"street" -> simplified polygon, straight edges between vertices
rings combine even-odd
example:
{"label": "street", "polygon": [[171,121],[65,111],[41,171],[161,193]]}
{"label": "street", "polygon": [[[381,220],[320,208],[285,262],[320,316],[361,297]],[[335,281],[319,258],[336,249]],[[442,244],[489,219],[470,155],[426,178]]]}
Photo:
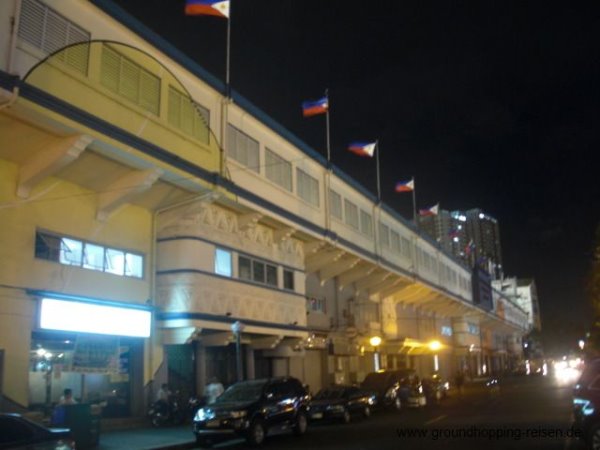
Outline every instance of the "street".
{"label": "street", "polygon": [[[297,438],[288,434],[270,436],[265,444],[266,449],[294,449],[321,448],[345,450],[418,449],[454,448],[459,449],[542,449],[579,450],[583,449],[582,443],[570,437],[571,395],[572,386],[560,387],[555,384],[553,378],[540,377],[511,378],[501,382],[500,393],[490,393],[481,385],[469,386],[461,396],[455,392],[439,406],[431,406],[416,410],[405,410],[400,413],[389,411],[377,411],[370,419],[353,421],[349,425],[312,423],[306,436]],[[247,447],[241,440],[219,444],[218,448],[240,449]]]}

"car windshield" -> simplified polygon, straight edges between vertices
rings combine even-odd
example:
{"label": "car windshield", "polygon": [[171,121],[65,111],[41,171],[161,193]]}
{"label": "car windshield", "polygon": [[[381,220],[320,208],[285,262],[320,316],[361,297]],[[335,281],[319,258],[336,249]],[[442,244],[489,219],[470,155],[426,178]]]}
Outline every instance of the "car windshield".
{"label": "car windshield", "polygon": [[217,398],[216,403],[235,402],[249,402],[258,400],[262,394],[266,381],[264,380],[255,380],[257,381],[252,381],[237,383],[229,387],[222,395]]}
{"label": "car windshield", "polygon": [[387,383],[389,376],[387,373],[370,373],[372,374],[368,374],[362,384],[365,386],[379,386]]}
{"label": "car windshield", "polygon": [[334,388],[330,388],[326,389],[323,389],[318,392],[315,396],[314,398],[318,400],[329,399],[337,399],[342,398],[344,393],[344,389]]}

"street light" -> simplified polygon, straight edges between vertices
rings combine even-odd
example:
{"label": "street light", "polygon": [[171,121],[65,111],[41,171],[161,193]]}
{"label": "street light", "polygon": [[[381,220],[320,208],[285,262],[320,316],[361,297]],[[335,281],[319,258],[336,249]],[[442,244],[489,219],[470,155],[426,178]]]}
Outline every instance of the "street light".
{"label": "street light", "polygon": [[239,320],[230,325],[236,339],[236,362],[237,380],[242,382],[243,377],[242,370],[241,347],[241,333],[245,327]]}
{"label": "street light", "polygon": [[432,341],[428,344],[431,351],[434,352],[434,371],[437,372],[439,371],[439,360],[437,352],[441,349],[442,345],[439,341],[435,340],[433,341]]}
{"label": "street light", "polygon": [[380,362],[379,357],[378,348],[382,341],[381,337],[377,336],[372,336],[369,341],[372,347],[373,345],[374,349],[374,367],[375,371],[379,371],[380,369]]}

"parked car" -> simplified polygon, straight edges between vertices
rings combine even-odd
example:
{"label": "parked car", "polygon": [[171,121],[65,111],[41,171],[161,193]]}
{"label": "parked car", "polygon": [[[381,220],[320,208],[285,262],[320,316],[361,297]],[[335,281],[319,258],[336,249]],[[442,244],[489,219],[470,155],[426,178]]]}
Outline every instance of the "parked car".
{"label": "parked car", "polygon": [[309,402],[310,398],[306,390],[298,379],[290,377],[282,378],[262,379],[239,382],[232,385],[212,404],[200,408],[195,415],[193,428],[198,446],[206,447],[220,441],[241,436],[245,438],[249,444],[256,446],[261,445],[269,432],[280,430],[291,430],[297,435],[302,435],[307,431]]}
{"label": "parked car", "polygon": [[435,374],[433,375],[422,379],[421,382],[426,399],[428,404],[435,404],[439,402],[448,396],[449,386],[449,382],[443,379],[439,375]]}
{"label": "parked car", "polygon": [[373,391],[376,395],[375,407],[387,407],[399,410],[405,406],[412,407],[424,406],[426,402],[421,383],[420,383],[416,373],[413,369],[402,369],[398,370],[371,372],[365,378],[361,385],[362,389]]}
{"label": "parked car", "polygon": [[375,397],[374,393],[365,391],[355,386],[335,385],[321,390],[312,398],[310,405],[309,416],[311,420],[340,420],[345,423],[349,423],[353,416],[371,417],[371,409],[375,402]]}
{"label": "parked car", "polygon": [[574,420],[573,429],[581,432],[582,439],[586,444],[588,449],[600,450],[600,359],[596,359],[586,363],[582,373],[578,381],[575,385],[573,393],[573,411]]}
{"label": "parked car", "polygon": [[70,430],[66,428],[49,428],[28,419],[19,414],[9,413],[0,413],[0,449],[29,450],[27,449],[44,450],[62,450],[75,449],[75,443],[71,436]]}

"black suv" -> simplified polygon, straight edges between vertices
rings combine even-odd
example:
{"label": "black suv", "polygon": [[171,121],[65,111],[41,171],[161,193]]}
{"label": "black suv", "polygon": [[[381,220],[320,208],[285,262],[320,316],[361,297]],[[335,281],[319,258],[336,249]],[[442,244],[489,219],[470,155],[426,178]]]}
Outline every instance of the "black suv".
{"label": "black suv", "polygon": [[372,372],[367,375],[361,385],[362,390],[370,391],[376,394],[376,407],[390,407],[399,410],[404,406],[419,406],[419,399],[422,395],[423,389],[418,379],[416,372],[412,369],[401,369],[395,370]]}
{"label": "black suv", "polygon": [[310,398],[307,392],[299,380],[290,377],[282,378],[262,379],[239,382],[232,385],[212,404],[199,409],[195,415],[193,429],[196,437],[197,444],[202,447],[208,447],[220,441],[241,436],[245,438],[249,444],[257,446],[262,444],[266,436],[270,431],[291,429],[297,436],[306,433],[308,423],[307,416],[308,407]]}
{"label": "black suv", "polygon": [[586,444],[587,448],[595,450],[600,450],[600,359],[596,359],[586,363],[583,372],[574,388],[573,395],[573,412],[574,420],[573,429],[578,431]]}

